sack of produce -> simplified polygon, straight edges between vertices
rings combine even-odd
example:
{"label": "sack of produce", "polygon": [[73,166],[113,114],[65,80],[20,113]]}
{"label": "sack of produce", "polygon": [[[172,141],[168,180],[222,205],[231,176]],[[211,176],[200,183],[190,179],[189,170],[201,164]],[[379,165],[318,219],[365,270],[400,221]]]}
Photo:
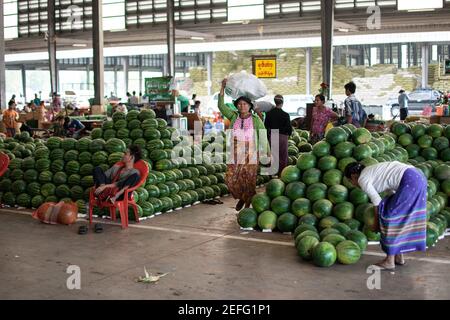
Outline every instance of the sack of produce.
{"label": "sack of produce", "polygon": [[225,90],[226,94],[235,99],[244,96],[252,100],[256,100],[261,98],[267,95],[267,89],[263,82],[255,76],[244,71],[234,74],[228,78],[227,85]]}
{"label": "sack of produce", "polygon": [[78,207],[76,203],[72,202],[62,202],[57,203],[53,202],[47,202],[41,205],[38,209],[33,212],[33,218],[39,220],[44,223],[51,224],[61,224],[68,225],[73,224],[76,222],[78,215]]}

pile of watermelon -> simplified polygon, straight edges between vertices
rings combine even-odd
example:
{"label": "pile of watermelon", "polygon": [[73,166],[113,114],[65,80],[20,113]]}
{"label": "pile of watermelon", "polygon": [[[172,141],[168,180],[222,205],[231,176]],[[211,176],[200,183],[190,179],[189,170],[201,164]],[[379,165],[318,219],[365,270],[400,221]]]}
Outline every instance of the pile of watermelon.
{"label": "pile of watermelon", "polygon": [[[342,174],[349,163],[359,161],[368,166],[381,162],[390,161],[408,162],[414,165],[421,159],[409,159],[410,154],[400,142],[404,140],[393,132],[385,133],[371,133],[365,129],[357,129],[351,124],[329,130],[324,140],[315,144],[310,152],[300,153],[296,165],[291,165],[285,168],[278,179],[273,179],[267,184],[265,193],[255,195],[252,202],[252,208],[243,210],[238,217],[238,222],[242,228],[257,228],[264,231],[277,230],[284,233],[293,233],[298,254],[306,260],[313,260],[317,266],[331,266],[337,261],[346,264],[356,263],[359,259],[369,241],[380,241],[380,234],[370,231],[373,224],[374,211],[367,195],[360,189],[355,187]],[[423,159],[423,163],[417,165],[428,177],[432,177],[432,167],[436,178],[430,179],[429,196],[430,215],[428,244],[431,245],[446,229],[450,216],[445,209],[449,193],[438,193],[439,187],[445,192],[450,168],[440,160],[431,160]],[[426,131],[434,129],[431,125]],[[440,154],[447,154],[443,149]]]}
{"label": "pile of watermelon", "polygon": [[289,139],[288,144],[288,153],[289,165],[294,165],[297,163],[298,157],[300,153],[308,152],[312,152],[312,145],[308,142],[310,135],[308,131],[297,129],[295,129]]}
{"label": "pile of watermelon", "polygon": [[[90,189],[93,185],[93,169],[99,165],[104,171],[122,159],[127,147],[132,144],[139,145],[143,152],[143,157],[150,169],[146,183],[133,193],[141,218],[183,207],[228,194],[228,187],[224,184],[226,167],[224,153],[224,134],[214,134],[204,138],[200,143],[193,144],[182,137],[176,129],[168,127],[165,120],[157,119],[153,110],[132,110],[126,114],[119,112],[113,114],[112,120],[104,122],[102,128],[93,129],[90,136],[79,139],[51,137],[47,141],[35,140],[25,133],[0,141],[0,150],[8,154],[11,160],[9,169],[0,180],[0,200],[3,204],[28,208],[36,208],[44,202],[67,201],[76,201],[80,213],[86,213]],[[95,207],[94,214],[98,216],[110,215],[108,210]],[[268,177],[258,176],[258,185],[268,181]]]}

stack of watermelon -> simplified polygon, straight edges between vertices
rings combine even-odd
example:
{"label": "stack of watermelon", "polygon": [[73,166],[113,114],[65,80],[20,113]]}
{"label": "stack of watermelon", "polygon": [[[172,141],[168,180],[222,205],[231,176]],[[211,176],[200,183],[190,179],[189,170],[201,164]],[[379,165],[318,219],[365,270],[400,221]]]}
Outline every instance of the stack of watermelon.
{"label": "stack of watermelon", "polygon": [[[379,241],[381,235],[370,230],[373,207],[369,202],[368,196],[360,189],[355,187],[342,174],[349,163],[360,161],[367,166],[386,161],[408,162],[408,152],[400,145],[396,145],[396,135],[392,133],[371,133],[365,129],[357,129],[351,124],[331,129],[324,140],[315,144],[310,152],[300,154],[296,166],[291,165],[284,169],[280,177],[269,182],[265,193],[256,195],[253,199],[251,209],[247,209],[239,214],[238,221],[242,228],[258,228],[264,230],[277,230],[281,232],[293,232],[298,253],[306,259],[313,259],[316,264],[322,266],[332,265],[336,260],[346,264],[354,263],[358,260],[368,241]],[[359,253],[356,249],[355,244],[361,249]],[[314,253],[315,244],[319,245]],[[310,237],[302,241],[305,236]]]}
{"label": "stack of watermelon", "polygon": [[312,145],[308,142],[309,138],[309,132],[304,130],[297,129],[292,131],[293,132],[289,139],[288,144],[289,165],[295,165],[298,159],[299,153],[309,152],[312,151]]}
{"label": "stack of watermelon", "polygon": [[[92,131],[91,136],[79,139],[51,137],[45,142],[38,140],[36,142],[25,133],[18,135],[17,139],[8,139],[0,146],[12,160],[9,169],[0,182],[1,201],[8,205],[35,208],[45,201],[72,200],[76,201],[82,214],[86,212],[86,201],[89,197],[89,189],[94,184],[92,173],[95,166],[100,166],[104,171],[122,159],[127,146],[133,144],[141,146],[144,160],[148,163],[150,171],[146,184],[135,191],[134,196],[138,204],[139,212],[143,217],[185,206],[201,201],[228,194],[228,190],[224,182],[226,165],[212,162],[225,159],[222,152],[223,135],[210,136],[199,144],[193,146],[180,138],[175,129],[167,127],[166,121],[155,118],[155,113],[151,110],[144,110],[140,112],[135,110],[124,114],[116,111],[111,121],[104,122],[103,126]],[[94,214],[101,216],[108,214],[107,210],[100,210],[96,208]],[[267,181],[260,175],[258,179],[259,185]]]}

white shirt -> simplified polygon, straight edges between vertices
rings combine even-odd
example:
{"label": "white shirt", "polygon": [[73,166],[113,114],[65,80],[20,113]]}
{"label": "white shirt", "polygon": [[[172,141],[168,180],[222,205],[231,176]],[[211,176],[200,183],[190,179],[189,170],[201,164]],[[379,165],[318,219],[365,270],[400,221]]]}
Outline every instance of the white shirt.
{"label": "white shirt", "polygon": [[139,104],[139,101],[137,96],[134,96],[130,97],[130,104],[134,104],[133,105]]}
{"label": "white shirt", "polygon": [[404,172],[408,169],[414,167],[395,161],[393,162],[385,162],[370,166],[364,169],[361,173],[358,182],[362,190],[367,193],[372,203],[377,207],[382,200],[379,194],[386,191],[396,191],[398,188],[403,177]]}

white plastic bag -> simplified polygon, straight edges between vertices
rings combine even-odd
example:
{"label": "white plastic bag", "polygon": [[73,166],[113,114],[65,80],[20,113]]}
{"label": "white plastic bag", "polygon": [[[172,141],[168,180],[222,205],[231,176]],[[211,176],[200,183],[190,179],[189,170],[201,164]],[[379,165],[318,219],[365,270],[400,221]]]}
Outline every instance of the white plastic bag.
{"label": "white plastic bag", "polygon": [[261,98],[267,95],[267,89],[263,82],[255,76],[244,71],[234,74],[228,78],[227,85],[225,89],[226,94],[234,99],[244,96],[252,100],[253,101]]}

